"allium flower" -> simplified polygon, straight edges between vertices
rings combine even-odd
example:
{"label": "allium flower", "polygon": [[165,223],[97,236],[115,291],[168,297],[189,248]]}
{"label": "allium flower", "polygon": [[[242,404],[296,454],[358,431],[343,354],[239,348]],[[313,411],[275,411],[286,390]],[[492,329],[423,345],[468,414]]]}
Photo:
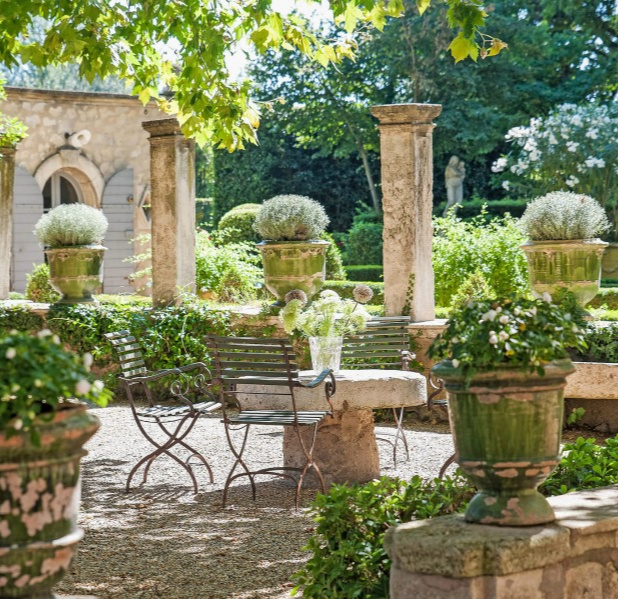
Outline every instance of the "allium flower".
{"label": "allium flower", "polygon": [[306,305],[308,300],[306,293],[304,291],[297,289],[288,292],[285,296],[285,300],[286,304],[295,299],[300,301],[302,305]]}
{"label": "allium flower", "polygon": [[82,379],[76,384],[75,391],[76,389],[76,394],[79,396],[85,395],[90,391],[91,385],[86,379]]}
{"label": "allium flower", "polygon": [[356,285],[353,290],[353,297],[355,301],[361,304],[365,304],[369,302],[373,297],[373,292],[369,286],[365,285]]}

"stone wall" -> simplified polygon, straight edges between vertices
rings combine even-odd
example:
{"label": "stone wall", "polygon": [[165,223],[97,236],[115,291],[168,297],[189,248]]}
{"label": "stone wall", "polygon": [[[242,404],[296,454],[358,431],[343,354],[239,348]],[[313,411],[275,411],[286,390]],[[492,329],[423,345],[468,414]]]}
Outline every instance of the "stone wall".
{"label": "stone wall", "polygon": [[549,499],[557,517],[556,523],[544,526],[512,528],[465,523],[459,514],[404,524],[389,530],[385,544],[392,561],[390,599],[608,599],[618,597],[618,486],[593,490],[573,493]]}

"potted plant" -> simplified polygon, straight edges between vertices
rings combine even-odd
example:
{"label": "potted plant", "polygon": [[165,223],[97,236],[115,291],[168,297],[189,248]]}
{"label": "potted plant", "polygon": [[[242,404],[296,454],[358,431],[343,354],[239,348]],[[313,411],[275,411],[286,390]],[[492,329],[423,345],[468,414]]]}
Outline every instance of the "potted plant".
{"label": "potted plant", "polygon": [[287,334],[297,333],[308,338],[313,371],[319,373],[328,368],[337,373],[340,367],[343,337],[363,331],[370,316],[362,304],[371,299],[373,292],[366,286],[358,285],[354,291],[356,300],[342,300],[335,291],[327,290],[321,292],[319,298],[307,306],[307,296],[303,290],[294,290],[285,295],[286,304],[279,314]]}
{"label": "potted plant", "polygon": [[520,222],[521,227],[530,240],[522,246],[528,259],[530,284],[534,292],[540,295],[546,292],[552,294],[560,287],[564,287],[575,295],[582,308],[598,293],[600,284],[601,262],[604,250],[607,244],[596,237],[609,230],[610,225],[605,212],[599,203],[589,196],[569,192],[557,191],[537,198],[528,205]]}
{"label": "potted plant", "polygon": [[108,226],[107,220],[101,211],[83,204],[64,204],[53,209],[41,217],[35,227],[35,233],[44,247],[50,270],[50,278],[52,286],[63,295],[57,303],[64,304],[71,304],[96,301],[91,295],[100,288],[102,281],[101,273],[105,248],[101,244]]}
{"label": "potted plant", "polygon": [[75,525],[80,492],[79,475],[79,461],[86,452],[81,447],[99,428],[98,420],[86,411],[86,406],[68,398],[87,399],[104,406],[110,394],[99,381],[90,383],[88,369],[93,357],[87,355],[83,359],[62,349],[58,338],[46,330],[33,335],[12,331],[0,341],[0,530],[0,597],[52,597],[51,588],[66,572],[83,534]]}
{"label": "potted plant", "polygon": [[444,381],[448,393],[449,415],[456,451],[456,461],[481,491],[471,501],[465,515],[466,521],[507,526],[529,526],[553,521],[554,515],[548,501],[535,489],[555,468],[559,460],[565,380],[574,369],[567,352],[568,347],[583,347],[583,334],[574,323],[570,313],[546,300],[552,300],[545,294],[545,300],[509,299],[471,302],[452,313],[445,330],[435,340],[427,353],[432,359],[443,360],[433,367],[432,373]]}
{"label": "potted plant", "polygon": [[277,299],[276,305],[283,305],[284,296],[290,291],[297,289],[304,291],[310,299],[322,288],[325,278],[325,255],[329,242],[318,239],[328,224],[329,220],[322,206],[316,201],[304,196],[292,195],[280,195],[264,202],[256,216],[254,227],[264,241],[257,245],[262,255],[266,287]]}

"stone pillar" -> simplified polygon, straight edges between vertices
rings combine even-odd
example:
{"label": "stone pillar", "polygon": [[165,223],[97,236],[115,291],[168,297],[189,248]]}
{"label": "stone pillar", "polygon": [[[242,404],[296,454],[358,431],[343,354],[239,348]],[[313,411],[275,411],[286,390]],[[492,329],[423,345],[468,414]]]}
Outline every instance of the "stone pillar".
{"label": "stone pillar", "polygon": [[432,236],[432,196],[433,174],[432,132],[434,127],[433,120],[441,113],[441,105],[423,104],[375,105],[370,112],[379,119],[384,226],[384,262],[385,306],[387,315],[400,315],[408,311],[413,321],[428,321],[435,319],[434,288],[434,278],[431,260]]}
{"label": "stone pillar", "polygon": [[183,294],[195,292],[195,142],[184,137],[175,118],[143,122],[143,128],[150,133],[150,168],[151,194],[153,305],[162,306],[178,303]]}
{"label": "stone pillar", "polygon": [[12,258],[13,205],[14,201],[13,193],[15,170],[15,147],[0,147],[0,300],[4,299],[8,299],[10,288],[10,281]]}

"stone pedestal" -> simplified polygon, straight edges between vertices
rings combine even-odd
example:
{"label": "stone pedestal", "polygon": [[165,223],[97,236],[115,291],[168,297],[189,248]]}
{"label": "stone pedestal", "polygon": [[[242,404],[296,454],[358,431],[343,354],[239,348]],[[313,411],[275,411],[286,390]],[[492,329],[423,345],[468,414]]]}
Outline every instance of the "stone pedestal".
{"label": "stone pedestal", "polygon": [[606,599],[618,596],[618,543],[618,486],[573,493],[549,499],[558,519],[550,525],[518,528],[496,527],[465,523],[461,514],[402,524],[387,532],[385,546],[392,561],[390,587],[390,599],[583,599]]}
{"label": "stone pedestal", "polygon": [[[12,241],[13,217],[13,195],[15,164],[15,149],[11,147],[0,147],[0,300],[4,299],[8,299],[10,287],[12,257],[11,253]],[[34,236],[32,242],[36,243]]]}
{"label": "stone pedestal", "polygon": [[[314,456],[316,462],[327,484],[340,483],[367,482],[379,477],[380,473],[379,457],[374,430],[373,412],[369,410],[347,410],[334,412],[334,416],[325,418],[318,427]],[[305,463],[305,456],[295,432],[291,427],[286,427],[284,431],[283,451],[284,455],[284,465],[302,469]],[[305,428],[301,432],[306,447],[310,446],[311,440],[310,431]],[[306,483],[317,482],[317,478],[309,477]]]}
{"label": "stone pedestal", "polygon": [[151,191],[153,306],[163,306],[177,303],[184,293],[195,293],[195,157],[194,141],[185,139],[175,118],[143,122],[143,128],[150,133],[150,157]]}
{"label": "stone pedestal", "polygon": [[370,112],[379,119],[384,226],[384,275],[386,316],[404,314],[404,308],[408,310],[413,321],[433,320],[435,316],[434,291],[434,278],[431,259],[433,228],[432,219],[433,156],[432,141],[433,120],[441,113],[442,106],[429,104],[376,105]]}

